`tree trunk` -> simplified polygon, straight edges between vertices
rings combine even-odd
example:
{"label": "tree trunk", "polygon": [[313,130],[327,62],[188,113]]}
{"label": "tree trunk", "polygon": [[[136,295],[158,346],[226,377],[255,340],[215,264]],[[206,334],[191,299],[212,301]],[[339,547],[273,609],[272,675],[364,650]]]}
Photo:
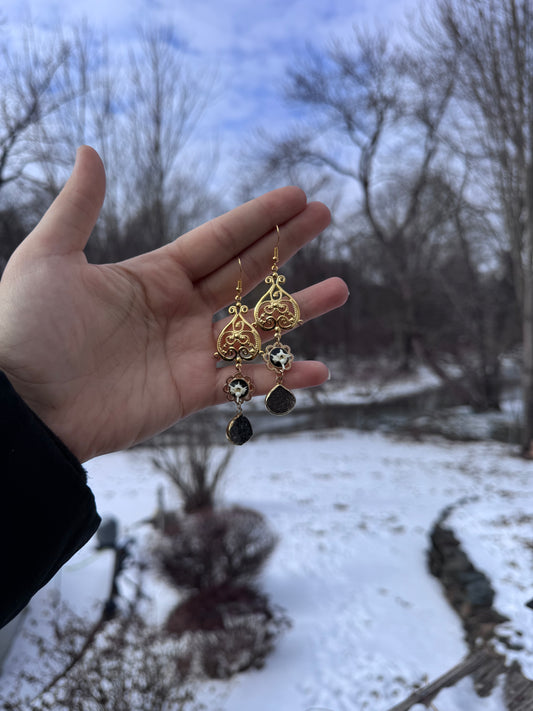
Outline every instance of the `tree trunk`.
{"label": "tree trunk", "polygon": [[523,406],[524,413],[523,420],[522,453],[524,457],[533,458],[533,160],[530,160],[527,171],[526,186],[527,195],[526,210],[526,220],[524,256],[523,291],[524,300],[523,307]]}

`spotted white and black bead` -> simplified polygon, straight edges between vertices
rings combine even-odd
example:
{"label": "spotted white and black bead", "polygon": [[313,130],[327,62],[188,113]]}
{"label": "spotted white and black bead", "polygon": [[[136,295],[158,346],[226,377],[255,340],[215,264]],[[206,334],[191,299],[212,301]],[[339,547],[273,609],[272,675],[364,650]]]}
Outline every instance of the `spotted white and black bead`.
{"label": "spotted white and black bead", "polygon": [[287,348],[281,347],[276,347],[271,350],[269,355],[269,359],[273,366],[281,370],[285,370],[287,367],[292,362],[293,356]]}
{"label": "spotted white and black bead", "polygon": [[245,380],[241,379],[233,379],[228,385],[229,394],[234,397],[237,403],[238,403],[246,397],[249,391],[249,387]]}

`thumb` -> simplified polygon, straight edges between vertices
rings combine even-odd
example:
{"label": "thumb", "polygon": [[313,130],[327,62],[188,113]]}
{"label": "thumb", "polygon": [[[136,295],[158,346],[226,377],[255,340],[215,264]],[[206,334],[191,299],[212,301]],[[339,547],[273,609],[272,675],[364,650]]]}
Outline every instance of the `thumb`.
{"label": "thumb", "polygon": [[81,146],[77,151],[75,164],[71,175],[59,194],[36,227],[27,238],[33,249],[41,250],[47,254],[66,254],[84,249],[101,209],[105,194],[105,172],[103,164],[97,152],[88,146]]}

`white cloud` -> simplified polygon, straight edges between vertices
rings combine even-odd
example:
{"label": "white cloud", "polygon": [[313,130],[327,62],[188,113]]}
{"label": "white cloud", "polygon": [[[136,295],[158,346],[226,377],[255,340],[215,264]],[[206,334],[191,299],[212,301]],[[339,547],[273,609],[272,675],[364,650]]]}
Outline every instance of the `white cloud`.
{"label": "white cloud", "polygon": [[[37,26],[67,25],[85,17],[93,27],[106,31],[111,40],[121,44],[132,40],[137,27],[173,23],[176,32],[199,75],[216,76],[216,90],[202,123],[203,141],[222,143],[222,153],[235,154],[253,129],[259,126],[280,130],[290,119],[291,115],[283,101],[283,86],[287,66],[307,44],[322,46],[333,37],[347,38],[355,26],[373,28],[376,23],[395,28],[406,10],[413,7],[417,0],[262,0],[254,2],[247,0],[196,0],[192,2],[165,0],[80,0],[75,3],[64,0],[3,0],[1,13],[14,28],[30,15]],[[230,170],[225,163],[223,171]]]}

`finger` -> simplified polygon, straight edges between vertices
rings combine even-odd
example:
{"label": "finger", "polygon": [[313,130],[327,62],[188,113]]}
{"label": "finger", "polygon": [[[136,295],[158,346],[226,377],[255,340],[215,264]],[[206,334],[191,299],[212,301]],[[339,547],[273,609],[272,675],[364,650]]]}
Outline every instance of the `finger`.
{"label": "finger", "polygon": [[192,281],[196,282],[222,266],[274,229],[275,225],[285,223],[304,210],[306,206],[306,197],[304,192],[295,187],[285,187],[265,194],[248,202],[178,238],[175,242],[161,249],[178,260]]}
{"label": "finger", "polygon": [[[300,361],[294,363],[290,370],[285,373],[282,384],[289,389],[299,389],[321,385],[329,379],[329,368],[321,361]],[[255,364],[243,368],[243,373],[252,379],[254,386],[254,396],[269,393],[276,383],[275,374],[266,368],[264,364]],[[216,405],[227,401],[227,397],[223,391],[227,378],[234,373],[234,369],[230,366],[218,369],[217,376]]]}
{"label": "finger", "polygon": [[[301,319],[304,322],[311,320],[331,311],[343,305],[346,301],[349,294],[347,285],[343,280],[337,277],[333,277],[324,281],[306,288],[292,295],[297,302],[300,308]],[[217,339],[221,331],[230,320],[229,318],[224,318],[213,324],[215,339]],[[263,341],[267,341],[273,338],[272,332],[259,331]],[[253,321],[253,311],[248,314],[248,321]]]}
{"label": "finger", "polygon": [[[322,232],[330,222],[330,214],[328,208],[320,202],[314,202],[307,205],[304,210],[287,222],[280,225],[279,258],[280,266],[290,259],[296,252]],[[228,305],[234,297],[236,284],[240,271],[236,256],[230,261],[200,281],[196,285],[200,295],[206,304],[215,312]],[[278,239],[274,229],[262,239],[256,242],[241,253],[243,292],[245,294],[252,290],[270,271],[273,260],[274,249]]]}
{"label": "finger", "polygon": [[96,152],[88,146],[82,146],[77,150],[76,160],[72,173],[61,191],[32,233],[27,238],[28,245],[35,249],[39,249],[48,254],[65,254],[83,250],[98,217],[105,195],[105,172],[102,161]]}

